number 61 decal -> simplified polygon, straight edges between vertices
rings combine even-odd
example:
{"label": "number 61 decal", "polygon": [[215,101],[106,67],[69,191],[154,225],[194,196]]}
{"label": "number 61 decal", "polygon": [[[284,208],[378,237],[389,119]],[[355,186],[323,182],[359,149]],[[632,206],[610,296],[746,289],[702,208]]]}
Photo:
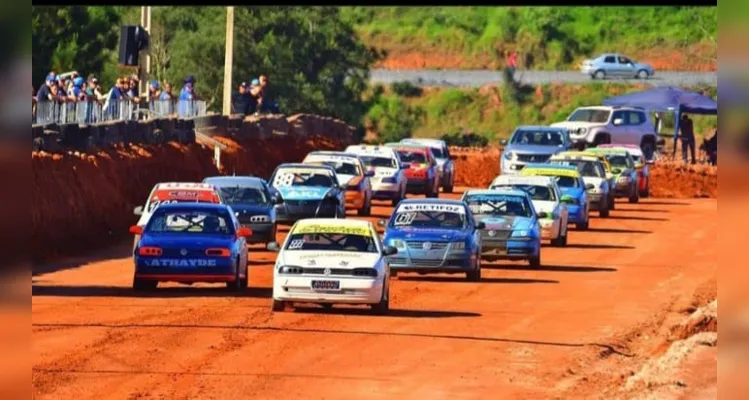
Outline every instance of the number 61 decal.
{"label": "number 61 decal", "polygon": [[415,219],[416,217],[416,213],[402,213],[397,215],[395,220],[393,224],[397,226],[402,225],[411,225]]}

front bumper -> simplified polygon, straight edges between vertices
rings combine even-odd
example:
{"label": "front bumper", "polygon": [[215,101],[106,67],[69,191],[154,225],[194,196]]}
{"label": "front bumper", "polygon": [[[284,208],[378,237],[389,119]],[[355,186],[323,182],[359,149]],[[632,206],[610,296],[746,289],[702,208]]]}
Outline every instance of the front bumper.
{"label": "front bumper", "polygon": [[519,175],[522,170],[527,164],[527,163],[519,161],[506,161],[503,157],[503,160],[500,166],[501,168],[501,174],[506,175]]}
{"label": "front bumper", "polygon": [[442,257],[424,258],[412,257],[409,253],[388,258],[391,271],[408,272],[437,273],[455,273],[464,272],[472,270],[474,263],[469,254],[455,254],[449,253]]}
{"label": "front bumper", "polygon": [[540,240],[525,240],[508,238],[507,240],[483,240],[481,254],[482,259],[493,260],[523,260],[538,256],[540,252]]}
{"label": "front bumper", "polygon": [[376,182],[372,181],[372,188],[373,192],[372,197],[379,200],[389,200],[396,199],[400,198],[400,191],[401,187],[399,183],[394,183]]}
{"label": "front bumper", "polygon": [[[541,238],[544,240],[552,240],[557,238],[561,230],[561,229],[557,230],[556,236],[554,230],[554,224],[558,221],[549,219],[545,219],[540,222],[540,228]],[[559,222],[561,225],[561,220]]]}
{"label": "front bumper", "polygon": [[276,218],[277,222],[292,223],[302,219],[311,218],[334,218],[339,207],[337,202],[327,199],[322,200],[287,201],[276,209]]}
{"label": "front bumper", "polygon": [[586,221],[585,207],[581,205],[573,205],[567,204],[568,214],[568,223],[582,223]]}
{"label": "front bumper", "polygon": [[617,183],[615,187],[613,192],[615,197],[617,198],[624,197],[628,198],[631,194],[633,190],[633,186],[637,183],[629,181],[631,182],[629,182],[620,184]]}
{"label": "front bumper", "polygon": [[606,198],[606,194],[602,192],[600,193],[588,193],[591,209],[596,211],[600,210],[601,205],[604,204],[604,199]]}
{"label": "front bumper", "polygon": [[[320,303],[357,304],[375,304],[380,302],[382,296],[384,284],[384,277],[372,278],[329,277],[290,276],[274,274],[273,299],[281,301]],[[312,289],[312,280],[334,280],[340,282],[340,290],[334,291],[317,291]]]}
{"label": "front bumper", "polygon": [[418,194],[425,192],[428,188],[429,184],[429,180],[426,178],[408,178],[407,187],[407,193]]}

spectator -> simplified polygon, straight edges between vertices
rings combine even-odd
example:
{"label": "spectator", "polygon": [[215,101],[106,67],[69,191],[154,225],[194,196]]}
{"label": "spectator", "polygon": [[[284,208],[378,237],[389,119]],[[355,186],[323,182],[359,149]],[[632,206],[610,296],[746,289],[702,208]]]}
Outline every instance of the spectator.
{"label": "spectator", "polygon": [[54,72],[50,72],[46,79],[44,83],[37,92],[37,102],[43,102],[47,101],[54,100],[55,97],[51,94],[51,90],[52,86],[57,86],[56,81],[56,76]]}
{"label": "spectator", "polygon": [[179,97],[180,100],[193,100],[194,94],[194,86],[196,83],[194,76],[188,75],[184,81],[184,85],[180,92]]}
{"label": "spectator", "polygon": [[507,60],[507,67],[509,71],[511,77],[515,78],[514,77],[517,68],[518,52],[514,51],[508,55]]}
{"label": "spectator", "polygon": [[714,166],[717,165],[718,136],[718,129],[716,128],[714,135],[710,139],[706,140],[704,145],[707,155],[709,164]]}
{"label": "spectator", "polygon": [[69,98],[73,101],[86,101],[85,89],[84,87],[85,83],[82,77],[77,77],[73,79],[71,89],[69,93]]}
{"label": "spectator", "polygon": [[688,149],[691,154],[692,164],[696,164],[695,149],[695,140],[694,133],[693,122],[687,114],[683,114],[681,120],[679,124],[679,130],[681,138],[682,144],[682,159],[684,163],[687,163]]}
{"label": "spectator", "polygon": [[133,75],[129,78],[127,94],[130,100],[136,103],[140,103],[139,90],[139,80],[137,76]]}
{"label": "spectator", "polygon": [[259,114],[261,110],[263,100],[262,95],[262,89],[260,83],[258,79],[253,79],[250,86],[251,105],[250,114]]}
{"label": "spectator", "polygon": [[149,85],[149,94],[150,110],[155,113],[159,115],[168,115],[173,113],[173,109],[172,105],[170,101],[170,96],[164,91],[162,91],[159,82],[154,80]]}
{"label": "spectator", "polygon": [[248,90],[248,86],[246,82],[243,82],[239,85],[238,92],[234,94],[233,99],[233,109],[232,113],[246,115],[250,114],[250,103],[253,99]]}
{"label": "spectator", "polygon": [[163,91],[163,95],[165,100],[170,100],[174,98],[174,96],[172,93],[172,88],[170,83],[166,82],[165,81]]}
{"label": "spectator", "polygon": [[266,113],[273,113],[277,114],[281,112],[274,100],[275,96],[272,89],[269,85],[269,80],[267,75],[262,74],[264,75],[260,75],[258,82],[260,87],[261,93],[260,95],[263,101],[262,106],[260,112]]}
{"label": "spectator", "polygon": [[195,84],[195,78],[189,75],[185,80],[184,86],[180,93],[179,98],[178,112],[180,116],[189,116],[196,115],[197,110],[195,109],[195,105],[194,101],[200,99],[198,95],[195,92],[194,86]]}

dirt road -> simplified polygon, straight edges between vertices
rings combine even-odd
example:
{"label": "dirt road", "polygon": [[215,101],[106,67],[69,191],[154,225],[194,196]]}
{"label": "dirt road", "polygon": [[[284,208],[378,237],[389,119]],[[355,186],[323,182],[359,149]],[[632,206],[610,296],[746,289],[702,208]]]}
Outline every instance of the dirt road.
{"label": "dirt road", "polygon": [[[330,311],[310,307],[290,313],[272,314],[270,308],[273,253],[252,253],[250,291],[238,296],[208,285],[186,289],[172,284],[148,294],[135,294],[131,289],[132,261],[127,257],[131,242],[84,260],[73,260],[61,270],[32,277],[32,391],[37,399],[292,399],[395,398],[464,399],[555,396],[568,391],[570,368],[590,356],[626,358],[631,355],[611,342],[613,336],[630,331],[684,294],[688,295],[708,278],[716,276],[717,199],[664,201],[648,198],[637,205],[618,203],[611,219],[593,219],[590,232],[571,231],[567,249],[543,247],[541,270],[530,270],[523,262],[485,265],[482,283],[468,283],[460,277],[407,275],[391,283],[391,316],[371,316],[366,309],[335,308]],[[374,207],[376,217],[388,217],[392,208]]]}

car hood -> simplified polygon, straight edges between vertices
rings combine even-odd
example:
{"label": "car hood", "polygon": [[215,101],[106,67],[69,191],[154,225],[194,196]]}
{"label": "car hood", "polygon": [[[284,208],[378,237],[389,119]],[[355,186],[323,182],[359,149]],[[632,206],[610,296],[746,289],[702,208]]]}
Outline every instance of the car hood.
{"label": "car hood", "polygon": [[343,187],[345,187],[354,177],[354,175],[347,175],[337,174],[337,180],[339,185]]}
{"label": "car hood", "polygon": [[458,241],[463,240],[469,235],[469,231],[466,229],[461,230],[453,229],[418,228],[404,227],[406,228],[388,229],[385,235],[386,240],[395,239],[414,240],[437,241]]}
{"label": "car hood", "polygon": [[497,216],[475,216],[477,222],[482,222],[486,225],[485,230],[530,230],[534,222],[532,218],[508,216],[501,217]]}
{"label": "car hood", "polygon": [[378,167],[373,167],[375,168],[370,167],[367,171],[373,171],[376,177],[390,177],[394,176],[400,171],[396,168]]}
{"label": "car hood", "polygon": [[231,247],[235,240],[232,235],[207,235],[188,233],[190,234],[168,233],[146,233],[141,237],[140,246],[156,246],[164,248],[175,248],[198,249],[217,247],[223,248],[227,248]]}
{"label": "car hood", "polygon": [[600,188],[601,184],[605,181],[609,181],[609,178],[588,177],[583,177],[583,180],[586,185],[591,184],[595,186],[595,188]]}
{"label": "car hood", "polygon": [[537,213],[538,212],[544,212],[550,214],[552,214],[557,206],[558,203],[557,203],[553,201],[547,201],[533,200],[532,202]]}
{"label": "car hood", "polygon": [[553,146],[525,145],[512,144],[505,147],[505,151],[517,153],[521,154],[538,155],[552,155],[564,150],[564,147]]}
{"label": "car hood", "polygon": [[560,190],[563,196],[570,196],[576,199],[579,199],[584,191],[584,190],[580,188],[560,187]]}
{"label": "car hood", "polygon": [[446,163],[447,163],[449,159],[445,158],[436,158],[437,165],[440,167],[444,167]]}
{"label": "car hood", "polygon": [[598,127],[606,125],[606,123],[593,122],[577,121],[565,121],[563,122],[555,123],[551,125],[553,127],[571,129],[587,128]]}
{"label": "car hood", "polygon": [[279,253],[277,265],[285,265],[306,267],[311,266],[347,268],[374,267],[381,257],[379,253],[344,252],[338,251],[286,250]]}
{"label": "car hood", "polygon": [[243,204],[233,204],[229,206],[239,215],[253,215],[268,214],[272,209],[272,205]]}
{"label": "car hood", "polygon": [[276,188],[281,195],[283,200],[316,200],[324,198],[328,192],[335,190],[329,187],[309,186],[300,187],[288,186]]}

